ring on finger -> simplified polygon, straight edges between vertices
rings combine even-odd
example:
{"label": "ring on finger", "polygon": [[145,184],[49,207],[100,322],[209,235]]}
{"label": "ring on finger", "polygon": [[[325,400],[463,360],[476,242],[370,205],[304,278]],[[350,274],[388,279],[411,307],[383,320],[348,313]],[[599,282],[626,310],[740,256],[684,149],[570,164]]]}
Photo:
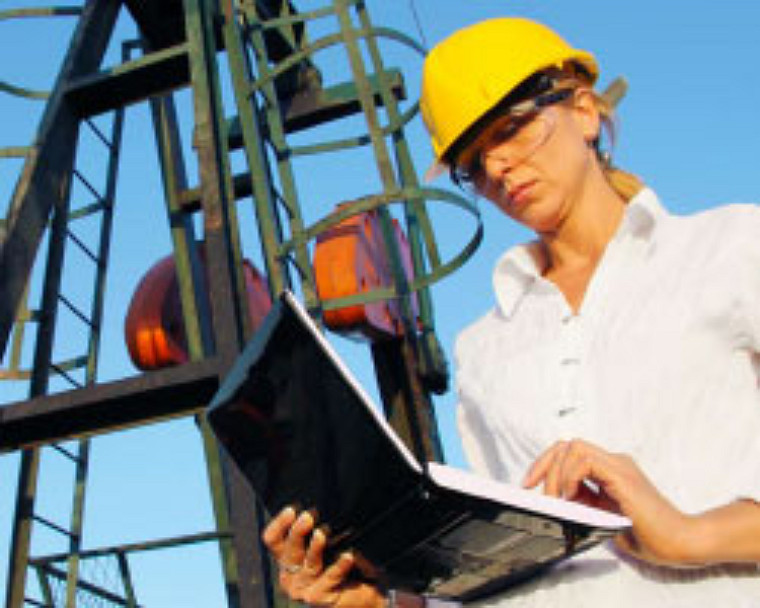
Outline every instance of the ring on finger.
{"label": "ring on finger", "polygon": [[304,564],[301,568],[302,571],[307,574],[313,576],[315,576],[320,573],[321,569],[321,568],[313,566],[307,565],[305,562]]}
{"label": "ring on finger", "polygon": [[303,570],[303,565],[297,564],[290,564],[280,563],[279,566],[281,569],[290,574],[295,574]]}

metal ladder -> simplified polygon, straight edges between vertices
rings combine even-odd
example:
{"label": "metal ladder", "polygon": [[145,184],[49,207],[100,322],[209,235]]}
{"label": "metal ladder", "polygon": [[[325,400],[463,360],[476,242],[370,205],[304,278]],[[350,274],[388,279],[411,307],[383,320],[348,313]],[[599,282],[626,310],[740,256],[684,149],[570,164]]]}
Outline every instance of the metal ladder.
{"label": "metal ladder", "polygon": [[[394,298],[401,302],[407,331],[401,340],[371,345],[387,413],[398,432],[422,459],[440,459],[442,454],[428,393],[445,391],[447,379],[446,364],[436,338],[429,285],[457,268],[470,253],[450,264],[442,264],[424,202],[427,193],[420,189],[402,128],[414,113],[402,114],[397,103],[404,87],[399,74],[384,67],[378,41],[386,36],[425,54],[423,49],[412,40],[395,31],[373,26],[363,2],[338,0],[304,14],[296,14],[287,1],[262,2],[223,0],[223,40],[228,53],[238,116],[230,141],[244,149],[256,213],[262,233],[271,237],[263,242],[264,257],[273,294],[289,286],[290,270],[297,279],[307,306],[318,316],[319,311],[385,298]],[[333,301],[319,301],[311,265],[308,243],[346,216],[377,208],[395,283],[382,293],[366,293]],[[383,191],[346,206],[341,213],[328,212],[322,220],[308,227],[302,215],[293,162],[295,158],[339,152],[361,147],[370,148]],[[352,114],[361,115],[369,128],[366,136],[300,146],[291,142],[292,133]],[[320,51],[339,44],[344,45],[351,80],[343,86],[322,88],[315,57]],[[389,205],[400,202],[414,260],[416,284],[408,284],[393,235]],[[311,22],[330,18],[337,26],[334,31],[310,42],[305,35]],[[280,56],[267,41],[277,34],[294,50]],[[413,293],[421,308],[415,320],[410,305]],[[388,126],[380,125],[380,107],[387,117]],[[290,90],[290,96],[283,101],[282,90]],[[475,235],[473,249],[480,237]]]}
{"label": "metal ladder", "polygon": [[[9,368],[0,375],[3,379],[29,378],[30,397],[47,394],[52,376],[74,389],[94,384],[97,376],[100,328],[113,220],[113,208],[124,115],[123,108],[112,113],[109,134],[105,135],[93,120],[87,119],[83,123],[106,156],[104,183],[100,191],[84,173],[75,167],[62,180],[62,193],[53,211],[49,227],[48,251],[40,306],[35,310],[28,310],[25,298],[14,326]],[[78,594],[88,593],[105,597],[114,596],[107,591],[80,581],[80,560],[90,449],[90,439],[81,439],[73,442],[23,450],[21,455],[6,605],[76,606]],[[73,465],[75,478],[69,522],[63,524],[37,511],[36,498],[43,452],[58,455]],[[61,282],[68,248],[76,248],[90,264],[93,281],[90,304],[75,303],[76,297],[66,293],[66,286]],[[59,311],[64,309],[83,327],[86,336],[85,349],[81,355],[59,359],[55,356],[56,330]],[[31,557],[33,529],[36,524],[63,537],[69,543],[63,569],[57,568],[43,557]],[[23,338],[27,323],[37,323],[33,368],[28,371],[21,368]],[[81,15],[79,9],[27,9],[23,11],[9,11],[6,16]],[[26,160],[15,195],[24,198],[24,188],[30,185],[23,178],[38,157],[37,153],[44,142],[39,142],[25,153]],[[36,569],[40,599],[27,595],[27,575],[30,565]],[[77,235],[77,225],[86,220],[97,222],[94,239]],[[75,206],[70,202],[72,190],[78,190],[92,200]],[[55,579],[64,585],[64,596],[56,598],[53,591]]]}

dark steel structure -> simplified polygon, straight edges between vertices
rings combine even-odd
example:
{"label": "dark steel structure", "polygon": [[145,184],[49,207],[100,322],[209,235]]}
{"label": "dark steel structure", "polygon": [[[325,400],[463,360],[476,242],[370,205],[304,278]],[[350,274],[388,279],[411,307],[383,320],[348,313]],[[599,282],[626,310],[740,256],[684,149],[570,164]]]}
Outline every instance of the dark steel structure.
{"label": "dark steel structure", "polygon": [[[77,606],[85,594],[106,605],[139,606],[139,595],[130,572],[129,557],[137,552],[201,542],[219,544],[229,606],[256,607],[284,604],[272,594],[268,564],[257,543],[261,517],[248,487],[218,448],[205,423],[202,411],[252,332],[246,309],[239,205],[252,203],[262,262],[271,294],[294,288],[317,319],[326,310],[391,298],[400,301],[404,330],[400,336],[370,344],[383,405],[396,430],[420,457],[438,459],[442,456],[430,396],[447,388],[447,367],[435,334],[429,286],[461,265],[477,247],[482,233],[477,214],[469,202],[447,191],[419,186],[403,127],[416,113],[416,105],[403,112],[399,103],[406,93],[401,73],[385,66],[379,43],[388,39],[422,54],[425,50],[403,33],[373,25],[363,0],[327,0],[297,4],[286,0],[88,0],[75,7],[0,10],[0,21],[42,17],[75,19],[72,41],[49,95],[0,81],[0,92],[44,99],[45,108],[33,144],[0,148],[0,158],[22,158],[23,166],[0,230],[0,379],[28,382],[28,398],[0,405],[0,452],[20,451],[21,458],[7,582],[6,606]],[[108,274],[124,116],[128,105],[150,103],[190,361],[186,364],[101,383],[97,381],[105,286],[118,280]],[[182,416],[195,416],[201,432],[216,521],[215,530],[187,536],[93,549],[82,547],[90,436]],[[321,301],[316,289],[310,251],[317,236],[346,217],[377,209],[394,284],[346,298]],[[296,160],[310,156],[348,153],[364,147],[373,161],[365,169],[381,186],[334,213],[327,208],[310,224],[303,213]],[[53,450],[73,464],[75,481],[70,522],[53,522],[35,509],[42,450]],[[449,260],[441,260],[426,207],[429,200],[452,204],[474,217],[472,235],[466,246]],[[85,307],[67,295],[62,272],[74,249],[90,263],[94,284]],[[61,309],[78,318],[87,337],[86,352],[61,360],[56,356],[57,322]],[[104,189],[96,188],[78,168],[82,131],[92,131],[105,150]],[[349,116],[361,117],[366,132],[318,143],[298,144],[297,135]],[[190,176],[184,155],[175,92],[188,90],[192,101],[192,139],[198,174]],[[81,563],[97,556],[112,557],[120,584],[108,590],[82,576]],[[31,557],[32,527],[45,526],[68,538],[68,552]],[[120,63],[106,67],[103,60],[120,17],[135,21],[140,41],[125,41]],[[320,53],[338,48],[345,60],[346,81],[325,87],[320,68]],[[405,274],[391,224],[395,214],[408,236],[414,267],[413,278]],[[97,226],[92,244],[77,234],[77,224],[84,219]],[[28,302],[30,280],[39,266],[40,302]],[[89,192],[94,202],[77,207],[71,196],[73,187]],[[106,134],[92,119],[110,117]],[[311,39],[312,23],[328,32]],[[29,572],[37,573],[37,587],[30,592]],[[51,588],[62,581],[65,593],[59,598]],[[207,272],[201,268],[201,240]]]}

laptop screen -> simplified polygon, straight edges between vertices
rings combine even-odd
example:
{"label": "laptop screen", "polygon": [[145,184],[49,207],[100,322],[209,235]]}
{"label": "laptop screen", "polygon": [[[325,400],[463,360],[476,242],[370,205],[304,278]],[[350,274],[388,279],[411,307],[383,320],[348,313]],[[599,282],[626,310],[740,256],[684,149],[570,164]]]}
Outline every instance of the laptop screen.
{"label": "laptop screen", "polygon": [[276,305],[279,309],[270,316],[239,360],[209,411],[209,421],[230,455],[254,487],[258,496],[272,514],[289,505],[315,510],[319,523],[326,523],[330,528],[332,545],[350,542],[351,535],[373,521],[396,498],[401,499],[418,488],[420,473],[414,469],[380,426],[370,410],[372,406],[351,381],[347,382],[344,371],[303,319],[282,299]]}

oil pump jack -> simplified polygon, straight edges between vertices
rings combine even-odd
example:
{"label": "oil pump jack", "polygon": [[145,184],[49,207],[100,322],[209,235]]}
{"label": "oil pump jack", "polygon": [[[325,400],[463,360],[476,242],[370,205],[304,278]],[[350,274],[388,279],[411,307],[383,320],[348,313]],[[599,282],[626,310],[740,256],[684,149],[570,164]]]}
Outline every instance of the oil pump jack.
{"label": "oil pump jack", "polygon": [[[0,229],[0,380],[23,386],[26,395],[0,403],[0,452],[18,456],[18,480],[7,571],[6,606],[140,606],[140,587],[129,562],[139,552],[204,543],[218,544],[228,606],[254,607],[285,605],[270,585],[270,567],[257,539],[263,516],[241,475],[218,447],[203,418],[204,408],[278,292],[293,289],[327,332],[361,337],[369,349],[385,413],[401,437],[421,459],[442,458],[431,396],[447,389],[447,366],[436,336],[430,286],[462,265],[481,241],[481,224],[470,202],[448,191],[420,186],[404,130],[417,111],[415,102],[407,103],[403,73],[384,64],[383,45],[389,42],[422,55],[425,49],[404,33],[375,25],[363,0],[326,0],[306,3],[284,0],[88,0],[72,6],[0,10],[2,27],[24,19],[68,19],[72,25],[70,42],[50,92],[42,93],[0,80],[0,92],[42,100],[44,106],[32,144],[1,143],[0,160],[16,158],[22,165]],[[181,417],[195,417],[203,446],[215,521],[213,531],[130,544],[89,547],[83,541],[91,441],[101,435]],[[124,113],[144,103],[150,108],[163,190],[165,224],[172,250],[146,272],[132,298],[125,323],[126,349],[139,372],[100,382],[102,336],[109,319],[105,286],[118,289],[120,278],[110,273],[112,236],[119,231],[117,208],[120,150],[128,126]],[[308,200],[309,179],[326,177],[299,173],[299,162],[317,157],[339,168],[341,156],[365,153],[367,182],[376,190],[324,204]],[[56,521],[40,512],[37,496],[44,479],[43,454],[54,454],[73,466],[69,521]],[[452,205],[474,220],[466,246],[447,260],[441,258],[426,205],[431,200]],[[34,541],[40,527],[64,538],[66,551],[41,555]],[[89,577],[86,565],[95,559],[108,561],[115,577],[109,586]],[[81,169],[88,155],[98,155],[102,174],[95,179]],[[72,319],[83,351],[71,354],[71,333],[62,326]],[[133,23],[137,38],[118,40],[122,22]],[[72,293],[71,265],[79,285],[92,278],[85,294]],[[348,120],[363,127],[357,135],[347,135],[341,126]],[[254,226],[242,224],[243,206],[251,210]],[[122,54],[109,65],[107,58],[118,43]],[[246,244],[243,233],[256,234],[256,248]],[[192,141],[192,164],[182,142]]]}

